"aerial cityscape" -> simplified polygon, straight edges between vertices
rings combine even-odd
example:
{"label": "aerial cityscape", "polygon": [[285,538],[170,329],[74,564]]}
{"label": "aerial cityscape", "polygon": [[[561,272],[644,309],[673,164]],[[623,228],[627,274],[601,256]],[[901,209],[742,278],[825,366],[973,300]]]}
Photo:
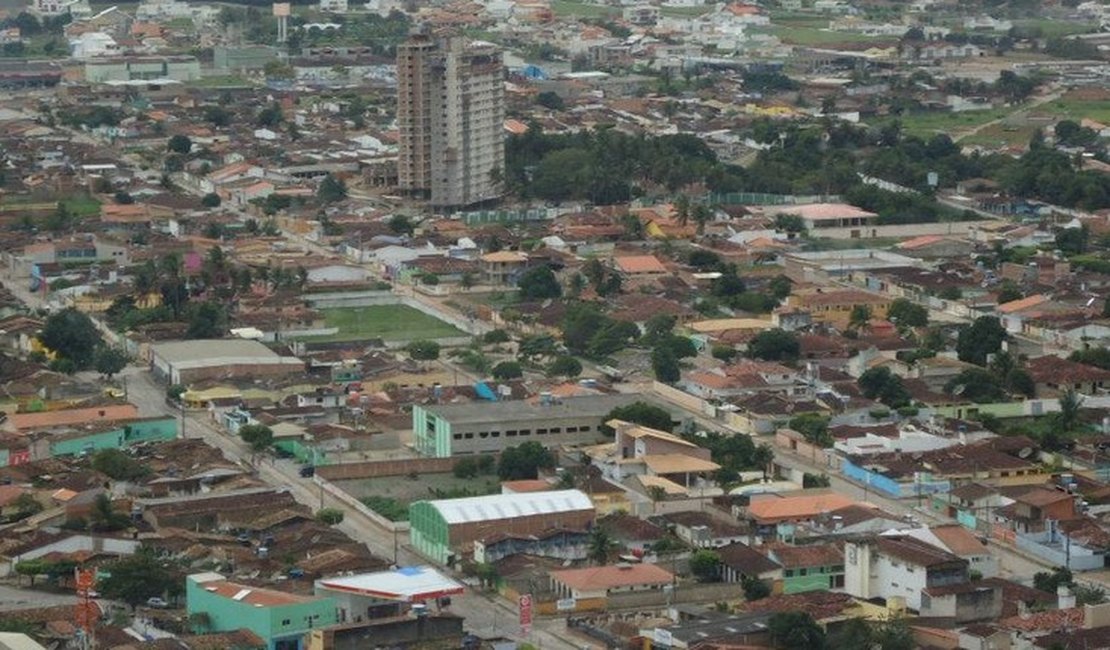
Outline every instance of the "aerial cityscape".
{"label": "aerial cityscape", "polygon": [[0,0],[0,650],[1110,650],[1110,0],[246,0]]}

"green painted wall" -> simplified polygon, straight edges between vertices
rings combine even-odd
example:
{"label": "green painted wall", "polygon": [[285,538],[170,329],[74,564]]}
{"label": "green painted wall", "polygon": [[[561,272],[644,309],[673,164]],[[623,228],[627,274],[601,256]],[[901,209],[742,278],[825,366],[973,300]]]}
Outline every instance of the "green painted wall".
{"label": "green painted wall", "polygon": [[932,410],[938,415],[956,418],[964,418],[975,413],[992,415],[1001,418],[1023,417],[1027,415],[1025,402],[1008,402],[1005,403],[976,404],[953,406],[938,407]]}
{"label": "green painted wall", "polygon": [[[844,566],[817,567],[804,569],[784,569],[783,588],[783,594],[791,594],[815,591],[830,590],[832,578],[837,575],[844,576]],[[806,575],[800,575],[803,570]]]}
{"label": "green painted wall", "polygon": [[179,422],[174,416],[154,419],[142,420],[129,423],[124,427],[125,439],[125,444],[133,444],[150,441],[162,441],[173,440],[178,436]]}
{"label": "green painted wall", "polygon": [[10,460],[10,454],[9,450],[5,449],[0,449],[0,467],[8,467]]}
{"label": "green painted wall", "polygon": [[[186,593],[188,614],[205,613],[208,617],[207,631],[214,632],[232,631],[243,628],[249,629],[263,639],[270,650],[275,649],[279,641],[294,643],[298,650],[305,647],[304,636],[313,629],[333,625],[337,622],[336,605],[333,598],[319,598],[311,601],[271,607],[257,607],[206,591],[203,584],[187,578]],[[308,624],[309,617],[313,623]]]}
{"label": "green painted wall", "polygon": [[50,442],[50,456],[60,456],[77,455],[87,450],[95,451],[108,448],[119,449],[142,442],[171,440],[177,437],[178,429],[177,419],[172,417],[133,421],[119,428],[53,442]]}
{"label": "green painted wall", "polygon": [[439,417],[420,406],[414,406],[412,411],[413,433],[417,451],[423,455],[435,457],[451,457],[451,424],[446,420]]}
{"label": "green painted wall", "polygon": [[446,564],[448,556],[451,552],[449,540],[449,526],[440,513],[431,503],[424,501],[411,504],[409,508],[410,540],[417,552],[431,560],[441,564]]}
{"label": "green painted wall", "polygon": [[112,430],[50,442],[50,453],[52,457],[59,456],[78,455],[87,450],[96,451],[103,449],[118,449],[124,446],[124,434],[122,429],[114,429]]}

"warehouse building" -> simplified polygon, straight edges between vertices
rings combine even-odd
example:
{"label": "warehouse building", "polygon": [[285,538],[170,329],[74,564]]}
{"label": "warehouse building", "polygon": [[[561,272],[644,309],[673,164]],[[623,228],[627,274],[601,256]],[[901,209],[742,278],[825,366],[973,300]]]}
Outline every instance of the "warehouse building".
{"label": "warehouse building", "polygon": [[536,535],[552,529],[587,530],[592,524],[595,514],[594,506],[587,495],[577,490],[556,491],[515,494],[500,494],[466,498],[416,502],[410,506],[409,513],[411,543],[418,553],[439,564],[452,565],[473,553],[475,541],[502,534],[525,535]]}
{"label": "warehouse building", "polygon": [[186,385],[200,380],[213,379],[279,377],[304,372],[304,362],[296,357],[282,357],[257,341],[233,339],[223,340],[196,340],[161,343],[151,346],[152,370],[159,379],[168,383]]}
{"label": "warehouse building", "polygon": [[435,457],[494,452],[532,439],[546,446],[596,442],[600,439],[599,429],[612,409],[643,400],[642,396],[627,394],[614,394],[557,398],[545,395],[534,401],[522,400],[440,405],[417,405],[412,408],[414,444],[420,454]]}

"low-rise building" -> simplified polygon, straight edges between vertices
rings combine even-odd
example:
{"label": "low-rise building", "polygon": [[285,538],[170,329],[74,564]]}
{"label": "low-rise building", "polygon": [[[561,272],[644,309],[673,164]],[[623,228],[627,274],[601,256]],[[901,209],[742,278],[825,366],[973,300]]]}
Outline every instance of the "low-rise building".
{"label": "low-rise building", "polygon": [[186,592],[187,610],[190,620],[204,620],[203,631],[227,632],[246,628],[265,641],[267,650],[301,650],[306,647],[305,638],[312,630],[330,626],[336,623],[337,610],[335,600],[327,597],[304,596],[286,592],[234,583],[217,573],[201,573],[188,576],[186,580]]}
{"label": "low-rise building", "polygon": [[615,594],[659,590],[675,582],[675,575],[655,564],[637,563],[621,563],[616,565],[554,571],[549,574],[552,587],[560,597],[578,600],[603,600]]}
{"label": "low-rise building", "polygon": [[501,534],[530,535],[542,533],[555,527],[586,531],[592,524],[596,513],[588,496],[577,490],[558,491],[517,494],[499,494],[476,497],[415,502],[409,507],[410,537],[412,545],[421,555],[439,564],[454,565],[464,557],[472,554],[475,542]]}
{"label": "low-rise building", "polygon": [[168,383],[185,385],[203,379],[226,378],[245,376],[253,378],[286,376],[304,372],[304,362],[298,358],[281,356],[257,341],[238,339],[222,340],[199,340],[159,343],[151,346],[153,375]]}
{"label": "low-rise building", "polygon": [[415,405],[412,410],[413,435],[416,450],[423,455],[438,457],[499,451],[505,447],[533,440],[547,446],[593,442],[600,438],[599,430],[611,409],[636,402],[639,396],[624,394],[559,398],[543,395],[539,400],[479,401],[463,404]]}
{"label": "low-rise building", "polygon": [[846,541],[844,549],[845,564],[844,591],[859,598],[903,598],[909,608],[921,610],[923,590],[968,583],[968,561],[914,538],[902,535],[882,535],[863,539]]}
{"label": "low-rise building", "polygon": [[464,593],[466,587],[428,566],[410,566],[372,573],[332,577],[315,581],[315,592],[317,596],[329,598],[335,602],[337,609],[338,623],[359,622],[405,614],[415,604],[434,603],[443,598]]}

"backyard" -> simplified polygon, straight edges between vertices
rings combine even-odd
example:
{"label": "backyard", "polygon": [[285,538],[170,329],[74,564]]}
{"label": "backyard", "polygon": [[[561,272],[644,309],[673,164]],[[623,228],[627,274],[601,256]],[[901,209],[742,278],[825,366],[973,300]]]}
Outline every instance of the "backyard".
{"label": "backyard", "polygon": [[406,305],[395,304],[353,308],[323,309],[327,327],[336,327],[340,330],[336,334],[325,336],[305,337],[307,341],[352,341],[374,339],[381,339],[389,341],[446,338],[466,335],[465,333],[445,322]]}

